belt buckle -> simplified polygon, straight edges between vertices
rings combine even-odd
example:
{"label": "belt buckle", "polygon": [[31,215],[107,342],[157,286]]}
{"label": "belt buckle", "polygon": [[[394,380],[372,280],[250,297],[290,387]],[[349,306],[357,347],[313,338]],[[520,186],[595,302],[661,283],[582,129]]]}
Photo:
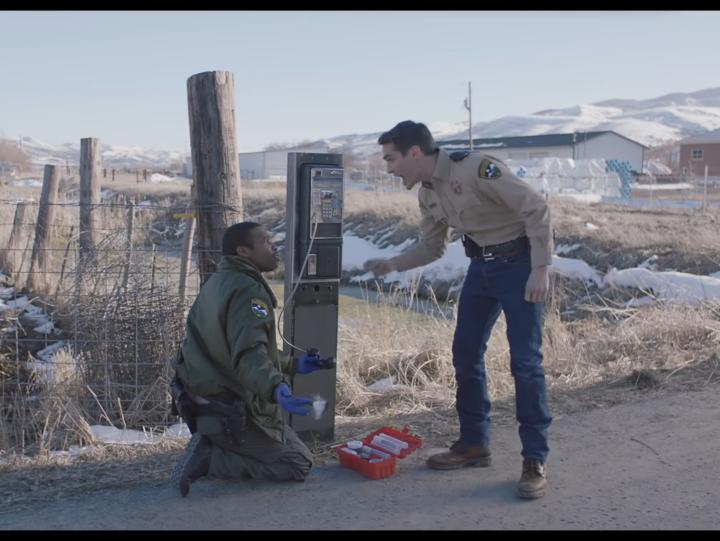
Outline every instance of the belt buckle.
{"label": "belt buckle", "polygon": [[481,247],[481,255],[484,261],[491,261],[496,259],[495,255],[492,252],[488,252],[486,255],[485,247]]}

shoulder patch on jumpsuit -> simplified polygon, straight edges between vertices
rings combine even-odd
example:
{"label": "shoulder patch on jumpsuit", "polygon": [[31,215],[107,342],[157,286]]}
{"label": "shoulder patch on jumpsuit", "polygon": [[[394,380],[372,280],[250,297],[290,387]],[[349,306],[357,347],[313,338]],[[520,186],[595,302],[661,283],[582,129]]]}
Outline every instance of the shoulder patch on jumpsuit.
{"label": "shoulder patch on jumpsuit", "polygon": [[258,298],[251,298],[251,309],[253,313],[257,318],[262,319],[268,318],[269,310],[267,304],[262,300]]}

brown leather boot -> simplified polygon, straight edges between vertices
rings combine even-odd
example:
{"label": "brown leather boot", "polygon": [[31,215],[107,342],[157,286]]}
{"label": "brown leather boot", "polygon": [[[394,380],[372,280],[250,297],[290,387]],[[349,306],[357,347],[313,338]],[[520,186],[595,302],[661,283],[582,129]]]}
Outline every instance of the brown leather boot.
{"label": "brown leather boot", "polygon": [[524,459],[523,464],[523,470],[521,478],[518,485],[518,496],[525,499],[536,499],[544,496],[547,482],[546,479],[546,467],[541,461],[534,459]]}
{"label": "brown leather boot", "polygon": [[458,469],[466,466],[485,467],[489,466],[491,462],[491,455],[490,450],[486,447],[478,445],[474,446],[462,443],[458,441],[451,446],[449,451],[433,455],[429,457],[426,463],[431,469],[447,470]]}

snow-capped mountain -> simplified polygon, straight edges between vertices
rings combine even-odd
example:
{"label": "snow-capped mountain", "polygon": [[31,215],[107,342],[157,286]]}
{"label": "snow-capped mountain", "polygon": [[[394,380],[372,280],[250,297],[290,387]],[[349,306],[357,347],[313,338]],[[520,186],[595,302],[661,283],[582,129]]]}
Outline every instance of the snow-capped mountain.
{"label": "snow-capped mountain", "polygon": [[[184,161],[184,156],[181,152],[152,149],[140,147],[131,147],[102,144],[101,140],[101,151],[102,163],[104,167],[152,168],[164,168],[173,162]],[[22,149],[30,158],[33,163],[64,165],[67,163],[78,164],[80,151],[80,143],[68,143],[61,145],[51,145],[29,137],[21,137]]]}
{"label": "snow-capped mountain", "polygon": [[[720,87],[689,93],[675,93],[646,100],[632,100],[616,99],[562,109],[548,109],[525,115],[506,116],[487,122],[473,123],[473,137],[496,137],[611,130],[648,146],[654,146],[720,128]],[[346,149],[351,149],[356,157],[365,157],[377,154],[377,139],[381,132],[370,134],[338,136],[327,140],[330,144]],[[467,138],[467,123],[427,123],[437,140]]]}
{"label": "snow-capped mountain", "polygon": [[[472,131],[474,137],[494,137],[612,130],[648,146],[653,146],[674,141],[720,128],[720,87],[688,93],[674,93],[645,100],[614,99],[560,109],[549,109],[523,115],[513,115],[474,124]],[[102,160],[105,167],[166,167],[172,162],[185,159],[181,152],[109,145],[102,145]],[[45,144],[28,137],[24,137],[21,145],[35,163],[77,163],[79,156],[79,143],[56,146]],[[331,149],[348,154],[359,160],[378,156],[377,139],[381,131],[373,133],[340,135],[316,143],[325,142]],[[467,124],[463,122],[426,121],[436,140],[463,139],[467,138]]]}

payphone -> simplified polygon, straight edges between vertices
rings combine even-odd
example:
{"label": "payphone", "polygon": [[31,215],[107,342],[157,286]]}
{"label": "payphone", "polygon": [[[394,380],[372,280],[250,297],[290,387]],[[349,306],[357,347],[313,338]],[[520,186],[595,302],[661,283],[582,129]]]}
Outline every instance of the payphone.
{"label": "payphone", "polygon": [[[310,348],[317,348],[322,357],[335,357],[337,352],[338,298],[342,264],[342,235],[344,196],[342,154],[288,153],[286,234],[285,243],[285,280],[282,330],[285,352],[297,357]],[[336,369],[332,368],[296,377],[293,382],[293,394],[297,396],[319,395],[328,401],[326,410],[318,420],[313,416],[291,416],[291,425],[302,438],[307,440],[316,437],[322,440],[332,440],[334,436],[334,424]]]}

